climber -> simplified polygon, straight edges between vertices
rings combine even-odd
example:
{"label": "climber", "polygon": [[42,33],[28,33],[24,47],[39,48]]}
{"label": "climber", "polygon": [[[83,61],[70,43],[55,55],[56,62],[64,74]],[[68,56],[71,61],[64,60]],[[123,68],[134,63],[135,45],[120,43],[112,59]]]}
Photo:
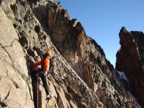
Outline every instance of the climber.
{"label": "climber", "polygon": [[46,99],[50,99],[51,97],[50,93],[49,95],[49,90],[47,82],[46,77],[48,74],[50,67],[50,61],[51,55],[52,55],[50,50],[48,50],[48,52],[47,50],[43,56],[43,59],[35,63],[33,63],[33,66],[36,67],[40,65],[41,65],[41,69],[37,69],[39,70],[36,72],[35,71],[35,76],[38,78],[40,76],[43,83],[44,89],[45,87],[46,94],[46,96],[47,94]]}

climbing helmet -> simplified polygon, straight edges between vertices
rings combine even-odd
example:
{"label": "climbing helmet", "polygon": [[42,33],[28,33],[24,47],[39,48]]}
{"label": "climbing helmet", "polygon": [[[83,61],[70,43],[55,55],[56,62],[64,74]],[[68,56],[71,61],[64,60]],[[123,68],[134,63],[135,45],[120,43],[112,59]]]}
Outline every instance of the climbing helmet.
{"label": "climbing helmet", "polygon": [[52,56],[52,54],[50,50],[49,50],[45,52],[47,53],[46,54],[50,56]]}

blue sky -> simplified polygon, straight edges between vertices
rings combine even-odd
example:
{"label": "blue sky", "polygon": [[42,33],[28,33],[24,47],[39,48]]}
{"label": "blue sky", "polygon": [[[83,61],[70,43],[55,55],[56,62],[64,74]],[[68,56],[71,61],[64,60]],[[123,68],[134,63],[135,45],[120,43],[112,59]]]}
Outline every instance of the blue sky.
{"label": "blue sky", "polygon": [[125,26],[128,31],[140,31],[144,32],[144,0],[55,0],[58,2],[59,1],[61,4],[63,8],[67,10],[69,15],[71,19],[76,18],[81,23],[84,28],[87,35],[88,36],[92,37],[102,48],[104,51],[107,59],[114,65],[115,65],[116,58],[116,54],[120,47],[119,42],[119,32],[121,28],[121,27]]}

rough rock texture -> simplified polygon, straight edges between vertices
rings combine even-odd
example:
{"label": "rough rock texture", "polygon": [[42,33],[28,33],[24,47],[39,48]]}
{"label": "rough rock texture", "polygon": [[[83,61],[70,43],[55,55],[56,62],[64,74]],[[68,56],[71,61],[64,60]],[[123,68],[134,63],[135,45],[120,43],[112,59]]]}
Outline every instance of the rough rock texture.
{"label": "rough rock texture", "polygon": [[[21,0],[2,0],[0,3],[1,4],[0,11],[0,63],[0,107],[4,108],[3,107],[7,106],[9,108],[133,108],[141,108],[133,98],[128,92],[122,84],[120,79],[117,76],[113,67],[105,57],[105,55],[102,49],[94,40],[87,36],[80,22],[75,19],[70,20],[67,12],[62,8],[60,4],[52,1],[42,0],[44,1],[27,0],[29,1]],[[53,98],[48,101],[45,100],[46,96],[44,89],[41,82],[39,88],[31,76],[31,63],[40,59],[40,53],[36,50],[39,49],[44,53],[49,48],[52,52],[54,57],[54,73],[47,78],[51,94]],[[35,90],[39,90],[36,94]],[[38,99],[34,97],[38,96]]]}
{"label": "rough rock texture", "polygon": [[134,90],[133,91],[139,102],[142,106],[143,108],[144,106],[144,82],[143,84],[144,80],[144,34],[143,32],[133,31],[129,32],[123,27],[120,32],[119,34],[120,38],[120,42],[121,46],[120,50],[117,53],[117,59],[116,66],[117,70],[124,71],[128,77],[131,83]]}
{"label": "rough rock texture", "polygon": [[28,108],[30,108],[34,107],[34,106],[31,95],[30,96],[31,90],[30,92],[31,84],[28,83],[28,72],[25,58],[24,57],[24,53],[22,48],[18,40],[18,36],[13,26],[13,24],[11,20],[9,20],[7,16],[1,8],[0,9],[0,53],[0,86],[0,92],[1,100],[6,100],[7,103],[9,108],[13,106],[14,107],[18,108],[22,108],[24,106]]}

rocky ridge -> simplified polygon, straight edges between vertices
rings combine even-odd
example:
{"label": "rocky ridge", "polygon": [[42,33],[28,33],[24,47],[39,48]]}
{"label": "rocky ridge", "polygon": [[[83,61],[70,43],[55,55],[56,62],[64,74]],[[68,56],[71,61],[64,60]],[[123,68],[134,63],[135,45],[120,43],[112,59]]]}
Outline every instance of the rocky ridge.
{"label": "rocky ridge", "polygon": [[144,86],[144,82],[143,84],[144,78],[144,46],[144,34],[143,32],[135,31],[128,32],[126,29],[126,28],[123,27],[120,32],[119,34],[120,38],[120,42],[121,46],[120,50],[117,53],[117,59],[116,66],[117,70],[124,71],[129,79],[131,84],[132,84],[133,89],[132,91],[134,95],[135,95],[142,106],[143,108],[144,106],[144,92],[143,94]]}
{"label": "rocky ridge", "polygon": [[38,90],[39,93],[38,108],[106,108],[129,108],[133,107],[137,108],[141,108],[135,100],[130,96],[125,88],[122,84],[118,77],[114,74],[115,72],[113,67],[105,57],[105,55],[102,49],[94,40],[87,36],[80,22],[75,19],[70,19],[66,10],[62,8],[60,4],[52,1],[45,1],[37,2],[39,1],[11,0],[2,0],[0,10],[0,52],[1,50],[0,59],[1,64],[0,67],[0,107],[17,108],[37,108],[35,104],[37,100],[34,99],[34,87],[32,80],[30,76],[30,63],[39,60],[40,56],[36,49],[41,49],[42,53],[49,48],[52,52],[54,57],[55,64],[54,65],[54,73],[48,77],[48,82],[50,89],[50,91],[53,97],[51,100],[47,101],[45,99],[45,92],[41,84]]}

